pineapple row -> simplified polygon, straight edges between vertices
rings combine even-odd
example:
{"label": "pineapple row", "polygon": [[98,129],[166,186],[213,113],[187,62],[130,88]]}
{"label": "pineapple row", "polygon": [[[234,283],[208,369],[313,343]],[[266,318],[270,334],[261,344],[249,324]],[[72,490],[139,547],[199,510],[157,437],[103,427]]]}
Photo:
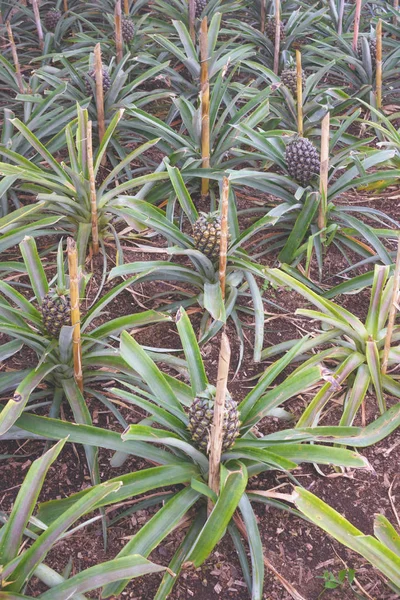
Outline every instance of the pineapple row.
{"label": "pineapple row", "polygon": [[[122,36],[124,42],[129,43],[133,41],[135,32],[134,25],[133,21],[128,17],[124,15],[121,20],[121,24]],[[48,31],[55,31],[56,28],[62,16],[61,11],[55,8],[51,8],[45,15],[45,26]]]}

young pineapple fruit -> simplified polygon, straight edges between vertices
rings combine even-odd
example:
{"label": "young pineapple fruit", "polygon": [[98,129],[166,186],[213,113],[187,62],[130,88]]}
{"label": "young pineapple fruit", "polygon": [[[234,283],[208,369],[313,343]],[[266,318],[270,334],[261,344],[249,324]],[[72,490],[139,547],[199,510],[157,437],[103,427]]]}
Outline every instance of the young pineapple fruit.
{"label": "young pineapple fruit", "polygon": [[[276,26],[276,20],[274,17],[270,17],[272,18],[269,18],[266,24],[265,31],[268,38],[275,44]],[[286,36],[284,23],[281,20],[280,25],[280,43],[282,44],[284,41]]]}
{"label": "young pineapple fruit", "polygon": [[55,289],[49,289],[48,293],[43,297],[40,309],[42,316],[43,323],[49,335],[55,338],[58,338],[62,327],[66,325],[71,325],[71,306],[69,294],[65,290]]}
{"label": "young pineapple fruit", "polygon": [[[92,96],[93,94],[92,82],[94,82],[94,89],[95,87],[95,70],[91,69],[86,75],[85,84],[87,96]],[[108,92],[111,87],[111,79],[109,73],[107,69],[103,68],[102,70],[103,78],[103,93],[104,95]]]}
{"label": "young pineapple fruit", "polygon": [[122,36],[123,40],[125,43],[129,43],[133,41],[134,37],[134,24],[132,20],[128,17],[127,16],[123,16],[121,22]]}
{"label": "young pineapple fruit", "polygon": [[303,36],[296,38],[291,44],[291,48],[294,50],[301,50],[303,46],[305,46],[308,42],[308,41],[307,37]]}
{"label": "young pineapple fruit", "polygon": [[[376,39],[374,38],[370,38],[367,40],[368,42],[369,49],[370,51],[371,60],[374,64],[376,61]],[[357,48],[357,52],[358,58],[362,60],[363,52],[363,48],[362,39],[360,38],[358,39]]]}
{"label": "young pineapple fruit", "polygon": [[[188,427],[193,441],[197,448],[208,453],[210,434],[210,429],[213,422],[214,412],[215,389],[210,386],[203,393],[196,397],[189,409],[189,422]],[[239,434],[240,422],[240,415],[237,404],[227,391],[225,403],[225,409],[223,425],[223,432],[222,451],[224,452],[230,449],[234,445],[235,441]]]}
{"label": "young pineapple fruit", "polygon": [[208,0],[195,0],[195,16],[196,18],[200,18],[204,9],[206,8]]}
{"label": "young pineapple fruit", "polygon": [[200,251],[207,256],[210,260],[215,261],[219,258],[221,234],[221,218],[218,212],[213,213],[200,213],[200,217],[196,221],[193,226],[193,236],[196,249]]}
{"label": "young pineapple fruit", "polygon": [[62,14],[58,9],[54,8],[53,8],[46,12],[45,17],[45,23],[46,29],[50,31],[54,31],[58,23],[62,16]]}
{"label": "young pineapple fruit", "polygon": [[288,171],[293,178],[304,187],[310,184],[311,180],[320,173],[320,160],[318,152],[310,140],[301,137],[300,136],[286,146],[285,157]]}
{"label": "young pineapple fruit", "polygon": [[[295,68],[289,66],[289,67],[283,70],[280,77],[283,84],[290,90],[291,94],[295,97],[297,96],[297,73]],[[302,89],[305,86],[306,78],[304,73],[302,70]]]}

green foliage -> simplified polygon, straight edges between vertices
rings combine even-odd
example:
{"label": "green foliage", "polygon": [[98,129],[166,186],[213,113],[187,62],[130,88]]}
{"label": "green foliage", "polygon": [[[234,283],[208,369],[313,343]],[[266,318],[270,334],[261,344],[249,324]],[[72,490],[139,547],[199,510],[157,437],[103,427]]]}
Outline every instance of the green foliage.
{"label": "green foliage", "polygon": [[[43,298],[49,289],[49,284],[33,238],[25,238],[20,245],[24,268],[31,282],[31,292],[38,308],[11,285],[4,281],[0,283],[0,332],[6,334],[12,340],[5,348],[6,356],[10,357],[18,353],[23,347],[32,349],[37,357],[37,363],[33,367],[0,374],[0,393],[12,393],[12,397],[5,406],[0,416],[0,434],[6,433],[25,409],[31,399],[53,399],[50,414],[57,417],[62,398],[66,396],[71,406],[76,422],[91,425],[91,418],[83,397],[74,380],[72,341],[72,327],[66,324],[62,327],[57,340],[45,328],[40,310]],[[81,319],[82,343],[82,363],[87,393],[101,381],[107,377],[104,367],[110,358],[114,367],[122,372],[126,370],[126,364],[114,359],[112,348],[107,348],[111,340],[126,328],[140,327],[150,323],[161,322],[170,319],[165,315],[152,311],[115,318],[104,324],[94,326],[95,321],[105,312],[108,304],[114,300],[125,286],[118,285],[95,302]],[[69,279],[64,269],[63,249],[61,241],[57,253],[58,272],[52,283],[69,292]],[[86,281],[82,274],[81,279],[81,295],[85,294]],[[37,392],[42,382],[46,382],[47,388],[39,394]]]}
{"label": "green foliage", "polygon": [[[63,432],[70,435],[70,441],[106,447],[119,451],[145,456],[160,465],[166,465],[120,477],[122,486],[112,499],[117,502],[130,495],[172,484],[172,469],[177,468],[181,477],[193,473],[191,486],[172,494],[162,508],[131,538],[118,555],[117,560],[138,553],[146,557],[176,526],[193,505],[201,500],[215,499],[211,490],[207,487],[208,457],[196,448],[190,437],[185,409],[208,383],[192,327],[185,312],[182,308],[178,313],[177,324],[190,375],[190,385],[183,383],[160,370],[153,360],[127,332],[121,334],[120,356],[139,378],[125,380],[125,389],[113,388],[113,395],[124,402],[145,410],[147,415],[146,424],[131,425],[120,438],[118,434],[86,425],[73,426],[69,424],[30,415],[22,415],[17,422],[18,426],[33,432],[58,437]],[[239,508],[248,532],[252,557],[252,589],[254,598],[262,598],[263,564],[262,550],[255,516],[250,502],[265,501],[256,494],[246,492],[248,477],[269,470],[288,471],[305,462],[366,468],[368,462],[353,451],[308,442],[330,439],[317,428],[306,434],[293,430],[257,438],[252,431],[265,414],[269,414],[287,398],[300,393],[320,377],[317,369],[307,370],[288,384],[288,379],[266,391],[287,365],[290,356],[276,361],[265,372],[261,380],[249,393],[240,405],[242,424],[241,433],[233,448],[223,455],[221,470],[221,492],[209,517],[202,511],[187,535],[194,543],[182,542],[182,551],[173,558],[170,568],[179,568],[186,561],[200,567],[223,536],[227,527],[230,534],[235,535],[234,511]],[[38,515],[47,525],[56,521],[74,498],[82,501],[97,485],[66,500],[56,500],[43,505]],[[126,580],[105,587],[104,597],[121,594],[126,585]],[[161,584],[156,598],[165,598],[173,582],[166,576]],[[359,433],[355,427],[345,430],[355,444]],[[151,449],[153,445],[162,446],[167,450]]]}
{"label": "green foliage", "polygon": [[[296,313],[320,322],[325,333],[315,336],[307,350],[314,349],[328,341],[332,346],[313,355],[305,364],[324,364],[325,360],[330,366],[323,376],[326,382],[305,410],[298,422],[299,427],[312,426],[318,423],[322,412],[327,403],[347,387],[343,412],[340,425],[351,425],[368,392],[374,392],[381,415],[386,411],[386,393],[400,398],[400,387],[395,377],[382,373],[383,352],[387,331],[387,325],[393,293],[394,278],[390,276],[390,267],[376,266],[373,281],[369,310],[364,324],[350,312],[330,300],[325,299],[285,272],[275,269],[269,271],[270,280],[277,285],[288,286],[314,305],[318,310],[298,309]],[[396,343],[399,336],[398,326],[395,326],[389,357],[390,365],[397,361],[398,352]],[[263,354],[263,359],[292,347],[297,342],[293,340],[282,345],[266,349]],[[332,371],[332,362],[335,367]]]}
{"label": "green foliage", "polygon": [[[72,499],[67,509],[61,512],[48,528],[44,523],[33,517],[35,506],[49,468],[57,458],[67,439],[61,440],[41,457],[33,462],[22,484],[9,516],[0,515],[0,520],[3,524],[0,530],[0,559],[2,567],[1,587],[7,592],[0,592],[1,597],[14,598],[26,598],[19,595],[33,575],[51,587],[40,597],[49,600],[67,598],[72,593],[80,600],[84,598],[83,593],[102,587],[118,579],[122,576],[127,580],[150,573],[159,572],[165,569],[137,555],[133,555],[126,559],[111,560],[82,571],[73,577],[65,578],[45,565],[46,556],[61,538],[65,538],[67,530],[101,502],[107,502],[107,498],[118,491],[123,483],[119,481],[101,484],[77,500]],[[85,527],[89,521],[79,523],[78,529]],[[27,540],[33,540],[29,548],[24,548]]]}
{"label": "green foliage", "polygon": [[[21,241],[26,235],[31,233],[32,223],[41,223],[43,228],[35,232],[36,235],[50,235],[55,222],[76,237],[80,264],[84,264],[91,233],[91,225],[92,221],[89,170],[86,145],[88,121],[88,112],[77,105],[77,119],[67,125],[64,132],[65,142],[68,149],[69,163],[60,164],[53,157],[51,148],[46,148],[24,124],[17,119],[12,122],[15,126],[49,167],[37,166],[21,155],[13,152],[4,146],[0,146],[0,153],[10,161],[0,163],[0,171],[8,185],[3,191],[12,186],[16,180],[20,182],[19,189],[36,194],[37,202],[27,210],[20,208],[20,227],[15,229],[16,213],[0,220],[0,250],[4,250]],[[114,210],[116,198],[122,193],[166,177],[164,173],[153,173],[126,180],[117,186],[111,185],[115,177],[121,176],[126,166],[157,142],[154,140],[128,153],[107,176],[97,190],[96,199],[100,238],[110,235],[114,238],[116,246],[119,247],[119,240],[110,222],[111,217],[117,214]],[[116,113],[109,125],[94,157],[94,177],[98,176],[102,161],[108,145],[123,114],[121,111]]]}

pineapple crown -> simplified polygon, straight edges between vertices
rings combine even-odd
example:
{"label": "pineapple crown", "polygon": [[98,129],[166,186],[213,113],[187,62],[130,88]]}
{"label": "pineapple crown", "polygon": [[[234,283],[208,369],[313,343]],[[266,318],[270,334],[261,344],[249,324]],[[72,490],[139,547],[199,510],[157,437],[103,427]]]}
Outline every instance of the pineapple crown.
{"label": "pineapple crown", "polygon": [[197,398],[204,400],[208,400],[209,402],[213,404],[215,400],[216,390],[215,386],[208,384],[206,388],[201,392],[197,394]]}
{"label": "pineapple crown", "polygon": [[56,296],[68,296],[69,294],[69,289],[64,286],[62,287],[56,285],[55,288],[49,288],[49,292],[51,292],[56,291],[54,292],[58,295]]}
{"label": "pineapple crown", "polygon": [[295,70],[296,68],[296,63],[293,57],[294,56],[289,55],[284,62],[284,70]]}
{"label": "pineapple crown", "polygon": [[[216,393],[216,387],[210,384],[208,384],[206,388],[201,392],[196,395],[197,398],[202,400],[204,401],[208,401],[210,407],[214,405],[215,401]],[[228,390],[226,392],[226,399],[230,399],[232,398]]]}
{"label": "pineapple crown", "polygon": [[65,270],[65,266],[63,248],[63,239],[61,239],[58,246],[57,255],[57,277],[56,290],[59,295],[65,295],[66,292],[69,293],[69,280],[67,285],[67,278]]}
{"label": "pineapple crown", "polygon": [[220,218],[220,212],[218,211],[208,213],[202,212],[199,213],[199,218],[206,220],[206,221],[211,223],[212,222],[216,219]]}
{"label": "pineapple crown", "polygon": [[292,136],[287,140],[287,145],[289,145],[295,142],[307,142],[312,143],[309,139],[302,136],[298,134],[296,134]]}

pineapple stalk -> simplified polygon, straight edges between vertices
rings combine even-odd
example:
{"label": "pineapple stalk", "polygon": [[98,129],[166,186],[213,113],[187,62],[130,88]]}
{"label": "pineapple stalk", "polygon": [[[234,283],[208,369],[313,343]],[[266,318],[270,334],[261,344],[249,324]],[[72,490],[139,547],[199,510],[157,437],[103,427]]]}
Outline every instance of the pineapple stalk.
{"label": "pineapple stalk", "polygon": [[99,251],[98,220],[96,191],[95,184],[95,179],[93,161],[92,129],[92,121],[89,121],[87,128],[87,148],[88,166],[90,189],[91,222],[92,238],[92,250],[94,255],[97,255]]}
{"label": "pineapple stalk", "polygon": [[[210,457],[209,482],[209,487],[218,495],[219,491],[220,477],[220,466],[223,438],[223,428],[225,409],[225,402],[227,391],[227,382],[229,370],[231,352],[229,339],[225,331],[222,334],[219,359],[218,367],[216,391],[216,395],[214,407],[213,423],[211,427],[210,438]],[[209,510],[212,508],[209,504]]]}
{"label": "pineapple stalk", "polygon": [[24,89],[19,60],[18,55],[14,39],[11,26],[9,19],[6,24],[8,36],[12,53],[16,74],[16,78],[18,86],[20,93],[24,93]]}
{"label": "pineapple stalk", "polygon": [[116,49],[116,53],[117,63],[121,62],[123,55],[123,50],[122,27],[122,19],[121,0],[117,0],[115,7],[115,11],[114,15],[115,21],[115,31]]}
{"label": "pineapple stalk", "polygon": [[220,244],[219,276],[222,298],[225,298],[227,257],[228,239],[228,218],[229,196],[229,179],[226,177],[223,178],[222,193],[221,227]]}
{"label": "pineapple stalk", "polygon": [[44,47],[44,41],[43,31],[41,23],[38,4],[38,0],[32,0],[32,4],[34,15],[37,32],[38,33],[39,47],[42,51]]}
{"label": "pineapple stalk", "polygon": [[103,78],[103,70],[101,54],[101,50],[100,43],[95,45],[94,54],[94,68],[95,74],[96,96],[96,103],[98,126],[99,142],[101,142],[104,136],[105,130],[104,103]]}
{"label": "pineapple stalk", "polygon": [[64,13],[66,13],[69,9],[68,4],[68,0],[63,0],[63,5]]}
{"label": "pineapple stalk", "polygon": [[279,56],[280,50],[281,28],[281,21],[280,0],[275,0],[275,21],[276,25],[275,34],[274,59],[274,65],[273,69],[275,74],[278,74],[279,70]]}
{"label": "pineapple stalk", "polygon": [[[228,337],[224,330],[222,335],[218,368],[216,392],[213,421],[210,434],[210,459],[209,486],[217,495],[219,490],[220,476],[220,465],[223,441],[223,430],[227,389],[227,383],[229,370],[231,351]],[[225,298],[225,286],[227,261],[228,229],[229,187],[229,179],[224,176],[222,192],[220,254],[219,277],[222,297]],[[212,508],[209,504],[209,510]]]}
{"label": "pineapple stalk", "polygon": [[195,0],[188,0],[189,8],[189,23],[190,35],[193,43],[195,43],[195,19],[196,7]]}
{"label": "pineapple stalk", "polygon": [[74,376],[75,380],[81,392],[83,392],[82,354],[81,345],[80,322],[79,293],[78,259],[76,245],[75,241],[71,238],[67,238],[68,263],[70,280],[71,317],[71,324],[74,328],[73,333],[73,348]]}
{"label": "pineapple stalk", "polygon": [[[201,71],[200,87],[201,109],[202,118],[201,139],[202,163],[202,167],[206,169],[210,167],[210,118],[209,114],[210,110],[210,95],[209,82],[208,59],[208,30],[207,17],[204,17],[201,24],[200,37],[200,49]],[[206,196],[209,192],[209,179],[202,177],[201,190],[201,195]]]}
{"label": "pineapple stalk", "polygon": [[353,42],[352,44],[354,52],[358,51],[357,50],[358,38],[359,32],[360,18],[361,14],[362,0],[356,0],[356,6],[354,22],[353,38]]}
{"label": "pineapple stalk", "polygon": [[301,54],[299,50],[296,50],[296,72],[297,94],[297,105],[298,127],[298,132],[300,136],[303,136],[303,99],[302,95],[303,89],[303,77],[301,59]]}
{"label": "pineapple stalk", "polygon": [[260,30],[263,35],[265,33],[266,15],[266,0],[261,0],[261,5],[260,24]]}
{"label": "pineapple stalk", "polygon": [[330,113],[328,112],[323,119],[321,125],[321,148],[320,171],[320,194],[321,196],[318,220],[318,225],[320,229],[325,228],[326,224],[327,199],[328,187],[329,154],[329,140],[330,118]]}
{"label": "pineapple stalk", "polygon": [[385,339],[382,363],[381,371],[383,376],[387,373],[388,360],[392,339],[396,316],[398,308],[399,292],[400,263],[400,236],[398,242],[395,270],[393,278],[393,288],[388,321],[387,331]]}
{"label": "pineapple stalk", "polygon": [[129,15],[129,0],[124,0],[124,13],[125,15]]}
{"label": "pineapple stalk", "polygon": [[382,20],[379,18],[376,30],[376,108],[381,110],[382,104]]}

